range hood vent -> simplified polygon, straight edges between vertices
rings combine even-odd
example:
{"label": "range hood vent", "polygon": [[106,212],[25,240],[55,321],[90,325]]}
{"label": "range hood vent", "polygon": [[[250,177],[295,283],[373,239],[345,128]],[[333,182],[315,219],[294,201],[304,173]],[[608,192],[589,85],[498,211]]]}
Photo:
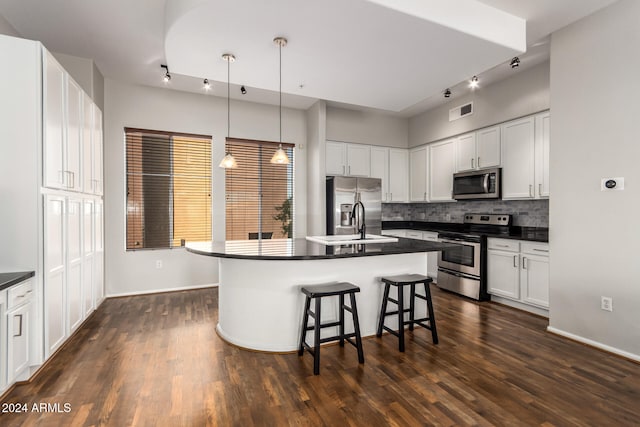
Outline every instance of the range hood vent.
{"label": "range hood vent", "polygon": [[469,102],[469,103],[459,106],[449,110],[449,120],[450,122],[472,114],[473,114],[473,102]]}

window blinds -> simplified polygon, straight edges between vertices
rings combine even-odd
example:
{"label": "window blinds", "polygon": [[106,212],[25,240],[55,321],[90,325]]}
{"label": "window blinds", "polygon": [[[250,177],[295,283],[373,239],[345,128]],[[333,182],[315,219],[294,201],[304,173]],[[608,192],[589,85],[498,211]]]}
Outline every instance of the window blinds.
{"label": "window blinds", "polygon": [[134,249],[167,248],[179,246],[185,241],[211,241],[211,137],[207,136],[125,128],[127,189],[127,209],[126,246],[128,250]]}
{"label": "window blinds", "polygon": [[290,160],[290,165],[270,164],[271,158],[278,147],[278,143],[232,138],[226,138],[226,151],[232,153],[239,167],[233,169],[226,169],[226,240],[269,239],[293,238],[293,177],[294,165],[293,152],[294,144],[282,144]]}

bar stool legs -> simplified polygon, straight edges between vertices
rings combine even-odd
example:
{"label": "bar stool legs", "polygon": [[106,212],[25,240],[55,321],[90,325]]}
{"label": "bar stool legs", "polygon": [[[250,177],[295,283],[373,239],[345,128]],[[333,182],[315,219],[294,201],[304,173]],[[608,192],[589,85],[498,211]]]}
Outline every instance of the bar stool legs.
{"label": "bar stool legs", "polygon": [[[414,325],[418,325],[430,330],[432,335],[432,340],[434,344],[438,344],[438,339],[434,312],[429,285],[432,281],[431,277],[415,274],[407,274],[380,278],[385,285],[377,332],[377,337],[381,337],[384,329],[399,338],[399,352],[405,352],[404,326],[409,325],[409,330],[413,331]],[[417,298],[425,300],[427,304],[427,317],[415,319],[415,299]],[[398,330],[396,331],[384,325],[385,318],[392,315],[398,315]],[[410,299],[409,308],[404,308],[404,287],[409,285]],[[416,294],[416,284],[420,283],[424,284],[425,295]],[[389,297],[390,286],[395,286],[397,289],[397,300]],[[397,311],[387,311],[388,301],[397,305]],[[409,312],[409,320],[404,320],[404,314]]]}
{"label": "bar stool legs", "polygon": [[[340,346],[344,348],[344,341],[348,342],[356,347],[359,363],[364,363],[364,356],[356,303],[355,293],[360,291],[359,287],[347,282],[341,282],[332,284],[305,286],[300,289],[306,295],[301,334],[298,349],[298,355],[303,356],[305,348],[314,356],[314,375],[318,375],[320,366],[320,344],[338,340]],[[339,301],[339,321],[323,324],[321,320],[321,302],[323,297],[338,295]],[[352,314],[354,333],[345,333],[344,325],[345,321],[344,311],[348,311]],[[339,327],[338,335],[325,338],[320,338],[320,330],[324,327]],[[312,348],[306,342],[307,330],[314,330],[314,343]],[[350,298],[350,307],[344,303],[344,297],[348,293]],[[310,309],[312,299],[316,299],[314,311]],[[313,327],[308,325],[309,317],[313,317],[314,321]]]}

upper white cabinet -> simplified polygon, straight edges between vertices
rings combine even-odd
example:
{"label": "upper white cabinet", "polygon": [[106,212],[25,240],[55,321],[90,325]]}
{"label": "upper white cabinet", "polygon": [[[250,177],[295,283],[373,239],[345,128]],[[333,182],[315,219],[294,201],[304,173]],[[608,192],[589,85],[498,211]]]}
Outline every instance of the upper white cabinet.
{"label": "upper white cabinet", "polygon": [[82,151],[83,117],[83,103],[84,93],[79,86],[71,78],[67,78],[67,114],[66,127],[67,131],[66,144],[66,189],[74,191],[81,191],[83,183],[81,173],[82,167],[81,149]]}
{"label": "upper white cabinet", "polygon": [[457,148],[456,161],[458,171],[466,171],[500,166],[500,126],[493,126],[493,127],[482,129],[478,131],[457,137]]}
{"label": "upper white cabinet", "polygon": [[409,167],[410,181],[410,201],[417,202],[428,201],[428,172],[427,168],[428,162],[428,146],[420,146],[420,147],[409,150],[409,157],[410,163]]}
{"label": "upper white cabinet", "polygon": [[544,198],[549,197],[549,153],[550,149],[549,144],[550,113],[546,111],[535,116],[535,149],[536,191],[536,197]]}
{"label": "upper white cabinet", "polygon": [[506,123],[501,126],[502,138],[502,157],[503,161],[502,172],[502,199],[513,199],[534,198],[535,175],[534,162],[535,147],[534,134],[534,117],[527,117],[522,119],[517,120]]}
{"label": "upper white cabinet", "polygon": [[93,193],[99,195],[103,195],[103,140],[102,117],[102,111],[94,104],[92,105],[93,115],[92,144],[93,148],[93,183],[94,181]]}
{"label": "upper white cabinet", "polygon": [[403,149],[389,148],[389,202],[407,202],[409,199],[409,177],[408,173],[409,167],[409,157],[408,150]]}
{"label": "upper white cabinet", "polygon": [[521,199],[544,198],[549,197],[549,132],[550,116],[549,111],[506,123],[501,126],[502,138],[502,199]]}
{"label": "upper white cabinet", "polygon": [[452,195],[453,191],[453,175],[456,171],[456,139],[452,139],[432,144],[430,144],[429,165],[429,201],[453,201]]}
{"label": "upper white cabinet", "polygon": [[44,139],[43,143],[44,149],[44,185],[53,188],[66,188],[69,177],[66,168],[65,125],[65,101],[66,73],[62,67],[49,52],[45,52],[43,56],[43,67],[44,127]]}
{"label": "upper white cabinet", "polygon": [[370,151],[371,147],[367,145],[345,143],[333,141],[326,141],[326,175],[337,175],[369,177],[371,164]]}
{"label": "upper white cabinet", "polygon": [[372,146],[370,150],[371,157],[370,176],[373,178],[377,178],[381,179],[381,196],[382,202],[390,202],[389,189],[389,148]]}

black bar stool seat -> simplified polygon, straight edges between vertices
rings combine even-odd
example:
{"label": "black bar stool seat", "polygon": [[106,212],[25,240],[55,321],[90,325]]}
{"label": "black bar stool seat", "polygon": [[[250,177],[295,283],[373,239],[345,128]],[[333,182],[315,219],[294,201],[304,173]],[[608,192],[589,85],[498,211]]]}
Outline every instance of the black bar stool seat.
{"label": "black bar stool seat", "polygon": [[[355,293],[360,292],[359,287],[347,282],[312,285],[306,285],[301,288],[301,292],[306,295],[298,354],[302,357],[305,348],[314,356],[314,374],[319,375],[320,349],[321,343],[339,340],[339,344],[343,348],[345,340],[357,348],[359,363],[364,363],[364,357],[356,304]],[[321,323],[321,302],[323,297],[339,296],[339,321],[327,323]],[[353,333],[345,333],[344,316],[344,311],[348,311],[352,314],[354,329]],[[320,338],[320,330],[323,328],[339,326],[339,335],[324,338]],[[309,330],[314,330],[314,343],[313,348],[306,343],[306,335]],[[350,296],[350,307],[344,304],[345,294]],[[311,299],[315,299],[315,307],[313,311],[310,309]],[[308,325],[309,317],[313,317],[315,323],[311,326]]]}
{"label": "black bar stool seat", "polygon": [[[383,329],[399,338],[399,351],[403,353],[405,349],[404,334],[404,326],[408,325],[410,330],[414,330],[414,325],[418,325],[431,331],[433,343],[438,345],[438,339],[435,318],[430,290],[430,283],[434,280],[430,277],[419,274],[403,274],[391,276],[383,277],[380,279],[385,285],[377,332],[377,337],[381,337]],[[415,319],[415,298],[425,300],[427,304],[427,317]],[[384,325],[385,318],[392,315],[398,315],[398,332]],[[410,304],[409,308],[404,308],[404,293],[403,291],[405,286],[410,286]],[[397,300],[389,297],[390,287],[394,285],[397,289]],[[421,283],[424,285],[425,295],[416,294],[416,285]],[[397,310],[387,312],[387,306],[388,302],[396,304]],[[404,320],[404,314],[409,312],[409,320]]]}

